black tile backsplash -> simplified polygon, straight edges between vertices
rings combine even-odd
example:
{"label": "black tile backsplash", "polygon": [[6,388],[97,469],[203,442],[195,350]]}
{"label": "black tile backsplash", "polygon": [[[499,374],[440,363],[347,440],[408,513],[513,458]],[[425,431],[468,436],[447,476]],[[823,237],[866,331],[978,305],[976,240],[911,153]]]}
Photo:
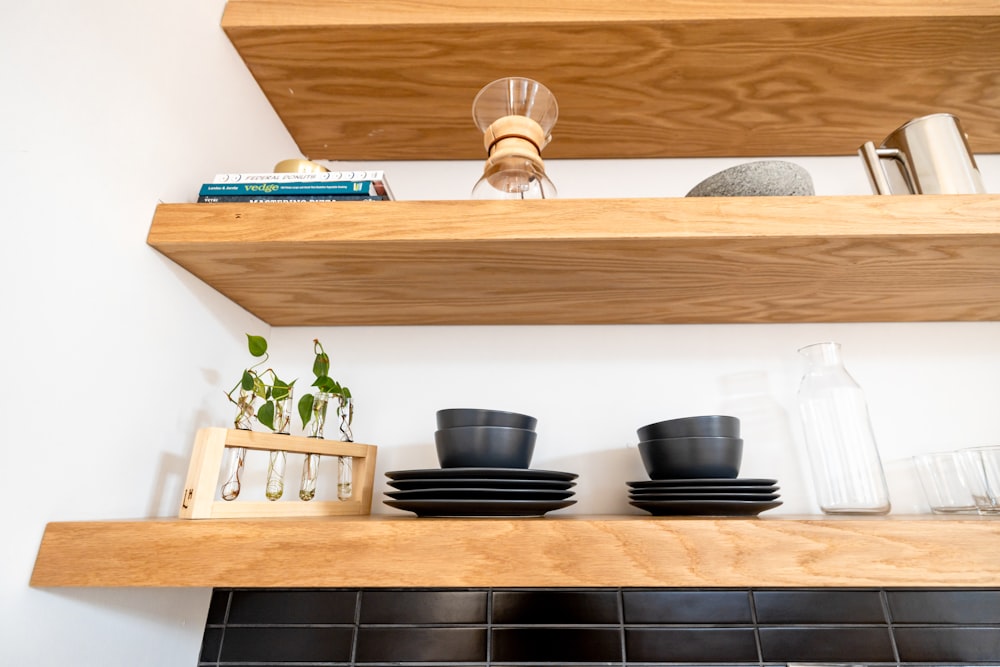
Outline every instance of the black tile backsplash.
{"label": "black tile backsplash", "polygon": [[791,590],[779,591],[753,591],[753,598],[758,623],[763,624],[855,624],[886,623],[880,592],[876,590]]}
{"label": "black tile backsplash", "polygon": [[446,589],[409,588],[403,589],[216,589],[211,598],[198,666],[205,667],[265,666],[384,667],[391,665],[478,667],[532,667],[578,665],[701,667],[782,667],[788,662],[878,665],[882,667],[939,667],[943,665],[1000,665],[1000,589],[895,588],[739,589],[600,588]]}
{"label": "black tile backsplash", "polygon": [[909,662],[925,661],[952,662],[992,662],[996,664],[1000,655],[1000,628],[994,627],[903,627],[896,629],[895,634],[901,660]]}
{"label": "black tile backsplash", "polygon": [[747,590],[623,590],[624,622],[631,624],[667,624],[684,623],[703,624],[726,623],[752,623],[750,596]]}
{"label": "black tile backsplash", "polygon": [[416,627],[394,626],[369,627],[361,626],[358,631],[357,651],[355,659],[358,664],[372,663],[419,662],[485,662],[487,650],[487,630],[482,627]]}
{"label": "black tile backsplash", "polygon": [[230,591],[227,589],[214,589],[211,599],[207,619],[207,625],[225,625],[226,619],[230,597]]}
{"label": "black tile backsplash", "polygon": [[220,656],[220,664],[248,662],[291,663],[331,661],[336,662],[347,662],[351,659],[353,629],[348,627],[322,627],[280,626],[260,627],[237,626],[225,628]]}
{"label": "black tile backsplash", "polygon": [[497,590],[493,592],[493,624],[542,624],[549,625],[572,624],[620,624],[619,594],[614,590],[564,590],[540,589],[531,591]]}
{"label": "black tile backsplash", "polygon": [[222,644],[223,628],[207,627],[204,633],[200,656],[200,664],[215,664],[219,657],[219,653]]}
{"label": "black tile backsplash", "polygon": [[897,624],[908,623],[941,624],[1000,624],[1000,590],[889,590],[886,594],[892,622]]}
{"label": "black tile backsplash", "polygon": [[894,662],[895,658],[889,628],[884,626],[836,626],[814,627],[761,627],[759,631],[762,657],[764,662],[830,662],[849,663]]}
{"label": "black tile backsplash", "polygon": [[621,634],[619,628],[553,628],[531,627],[527,628],[495,628],[492,634],[492,659],[500,661],[538,663],[591,662],[622,664],[622,653]]}
{"label": "black tile backsplash", "polygon": [[720,663],[735,662],[756,664],[758,660],[758,651],[753,628],[625,628],[627,660],[634,662],[699,662]]}
{"label": "black tile backsplash", "polygon": [[290,624],[354,624],[357,592],[351,591],[327,590],[269,590],[243,590],[234,592],[230,600],[227,625]]}
{"label": "black tile backsplash", "polygon": [[486,624],[487,620],[487,610],[488,594],[486,590],[472,591],[448,590],[364,590],[362,594],[362,601],[360,613],[360,623],[365,624]]}

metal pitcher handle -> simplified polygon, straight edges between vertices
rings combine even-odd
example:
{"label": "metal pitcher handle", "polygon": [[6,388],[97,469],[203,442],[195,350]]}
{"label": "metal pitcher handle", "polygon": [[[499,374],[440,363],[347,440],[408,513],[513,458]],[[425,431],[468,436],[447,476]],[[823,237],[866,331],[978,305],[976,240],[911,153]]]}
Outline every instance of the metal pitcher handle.
{"label": "metal pitcher handle", "polygon": [[[899,161],[905,173],[906,169],[905,161],[903,161],[899,150],[892,148],[877,148],[872,141],[863,143],[858,152],[864,162],[869,180],[877,195],[893,195],[890,184],[881,163],[881,159],[894,159]],[[916,194],[912,190],[909,194]]]}

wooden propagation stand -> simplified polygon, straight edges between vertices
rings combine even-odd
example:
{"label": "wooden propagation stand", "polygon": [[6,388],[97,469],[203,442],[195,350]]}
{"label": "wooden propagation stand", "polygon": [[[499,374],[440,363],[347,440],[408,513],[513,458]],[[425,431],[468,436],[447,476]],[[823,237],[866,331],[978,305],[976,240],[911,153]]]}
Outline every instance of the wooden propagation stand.
{"label": "wooden propagation stand", "polygon": [[[370,514],[372,498],[377,447],[373,445],[215,427],[201,429],[197,432],[178,517],[186,519],[259,517],[361,515]],[[238,499],[231,501],[216,500],[216,490],[225,447],[238,447],[252,450],[273,451],[353,458],[352,485],[353,491],[350,499],[342,501],[242,501]]]}

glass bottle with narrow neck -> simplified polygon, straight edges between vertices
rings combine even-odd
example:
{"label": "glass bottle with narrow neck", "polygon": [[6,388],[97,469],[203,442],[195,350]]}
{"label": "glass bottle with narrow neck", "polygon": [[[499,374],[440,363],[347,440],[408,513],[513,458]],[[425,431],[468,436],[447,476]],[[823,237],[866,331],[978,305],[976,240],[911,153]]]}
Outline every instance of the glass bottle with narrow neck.
{"label": "glass bottle with narrow neck", "polygon": [[843,363],[839,343],[827,342],[806,346],[799,350],[808,364],[797,395],[818,502],[822,511],[829,514],[884,514],[890,511],[889,494],[863,390],[848,372]]}

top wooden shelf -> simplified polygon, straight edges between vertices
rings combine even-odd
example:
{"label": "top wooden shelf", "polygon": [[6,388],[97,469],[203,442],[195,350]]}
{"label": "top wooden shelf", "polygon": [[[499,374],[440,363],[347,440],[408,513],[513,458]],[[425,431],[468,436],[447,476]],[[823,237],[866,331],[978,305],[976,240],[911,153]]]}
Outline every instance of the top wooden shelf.
{"label": "top wooden shelf", "polygon": [[387,587],[650,586],[707,587],[786,586],[907,586],[1000,587],[1000,561],[996,557],[1000,520],[976,516],[684,518],[642,516],[578,516],[529,519],[427,519],[375,516],[316,519],[167,520],[52,523],[46,527],[30,583],[37,587],[87,586],[308,587]]}
{"label": "top wooden shelf", "polygon": [[527,76],[545,83],[557,97],[561,112],[546,158],[585,158],[812,155],[851,154],[865,140],[879,141],[908,119],[929,113],[950,111],[962,120],[974,152],[1000,153],[1000,76],[1000,4],[993,0],[655,0],[610,3],[605,0],[512,0],[501,5],[485,0],[448,0],[432,3],[403,0],[372,0],[355,9],[325,0],[229,0],[221,25],[304,155],[314,159],[355,160],[432,159],[483,159],[482,136],[471,121],[471,102],[481,86],[503,76]]}
{"label": "top wooden shelf", "polygon": [[246,204],[160,204],[147,237],[150,245],[273,326],[460,324],[593,324],[1000,320],[1000,195],[923,195],[911,196],[700,198],[610,200],[361,202]]}

